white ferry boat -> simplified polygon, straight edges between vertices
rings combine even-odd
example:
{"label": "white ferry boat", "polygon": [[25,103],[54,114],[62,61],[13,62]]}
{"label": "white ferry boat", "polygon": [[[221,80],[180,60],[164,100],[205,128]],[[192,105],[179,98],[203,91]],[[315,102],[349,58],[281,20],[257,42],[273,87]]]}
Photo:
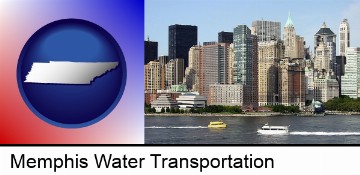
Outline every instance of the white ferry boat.
{"label": "white ferry boat", "polygon": [[258,130],[257,132],[261,134],[270,134],[268,135],[275,134],[273,135],[282,134],[288,134],[289,131],[288,130],[289,126],[270,126],[267,124],[264,125],[264,126],[259,129]]}

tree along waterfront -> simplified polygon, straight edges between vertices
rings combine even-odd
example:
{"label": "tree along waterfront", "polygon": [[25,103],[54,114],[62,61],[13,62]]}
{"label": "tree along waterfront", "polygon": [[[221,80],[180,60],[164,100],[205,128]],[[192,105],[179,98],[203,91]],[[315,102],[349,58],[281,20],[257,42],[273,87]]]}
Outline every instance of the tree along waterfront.
{"label": "tree along waterfront", "polygon": [[336,97],[324,103],[325,109],[329,111],[338,111],[355,112],[360,112],[360,98],[354,99],[347,96],[339,96],[341,97]]}

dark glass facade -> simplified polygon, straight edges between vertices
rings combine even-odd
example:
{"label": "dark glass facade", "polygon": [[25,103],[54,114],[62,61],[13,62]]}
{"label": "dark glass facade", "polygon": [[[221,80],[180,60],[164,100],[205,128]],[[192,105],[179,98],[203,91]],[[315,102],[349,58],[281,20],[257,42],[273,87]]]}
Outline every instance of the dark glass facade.
{"label": "dark glass facade", "polygon": [[158,42],[150,41],[145,41],[145,52],[144,56],[145,54],[144,64],[150,63],[149,62],[157,59],[158,55]]}
{"label": "dark glass facade", "polygon": [[221,31],[223,32],[219,32],[218,35],[218,43],[233,43],[233,32],[227,32]]}
{"label": "dark glass facade", "polygon": [[169,59],[181,58],[184,59],[184,64],[185,68],[188,67],[188,54],[189,50],[192,46],[197,45],[197,26],[185,25],[181,25],[175,24],[177,25],[173,25],[169,26],[169,54],[168,52]]}

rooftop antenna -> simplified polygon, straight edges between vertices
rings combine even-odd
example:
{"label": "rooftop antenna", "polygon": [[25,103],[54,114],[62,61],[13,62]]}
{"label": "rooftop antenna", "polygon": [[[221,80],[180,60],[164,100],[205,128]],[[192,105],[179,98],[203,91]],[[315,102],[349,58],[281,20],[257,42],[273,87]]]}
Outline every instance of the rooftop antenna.
{"label": "rooftop antenna", "polygon": [[147,37],[147,41],[151,41],[149,39],[149,34]]}

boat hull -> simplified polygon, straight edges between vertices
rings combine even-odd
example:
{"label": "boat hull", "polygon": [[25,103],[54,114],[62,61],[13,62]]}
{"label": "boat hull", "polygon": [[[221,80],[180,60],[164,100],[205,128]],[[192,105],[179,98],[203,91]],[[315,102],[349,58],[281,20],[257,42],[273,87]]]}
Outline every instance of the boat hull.
{"label": "boat hull", "polygon": [[260,134],[269,135],[283,135],[288,134],[288,130],[266,130],[258,129],[258,131],[256,131]]}
{"label": "boat hull", "polygon": [[221,124],[223,125],[208,125],[208,128],[225,128],[228,126],[225,124]]}

